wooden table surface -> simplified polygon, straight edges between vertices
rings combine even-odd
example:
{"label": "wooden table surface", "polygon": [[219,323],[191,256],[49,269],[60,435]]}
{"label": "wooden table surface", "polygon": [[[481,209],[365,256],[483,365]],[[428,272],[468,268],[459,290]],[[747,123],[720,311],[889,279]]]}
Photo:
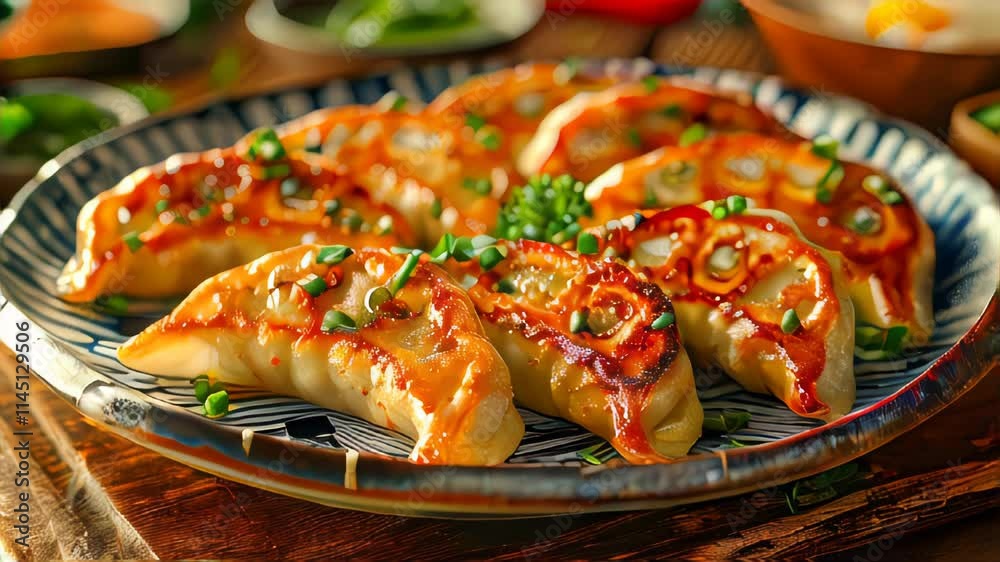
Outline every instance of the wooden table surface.
{"label": "wooden table surface", "polygon": [[[770,487],[742,496],[674,509],[613,514],[569,515],[509,521],[461,522],[394,517],[329,508],[251,488],[193,470],[93,426],[37,379],[32,378],[32,533],[30,551],[12,543],[17,501],[7,477],[18,470],[11,425],[14,415],[14,359],[7,348],[0,349],[0,503],[0,559],[107,558],[348,558],[448,559],[651,558],[801,558],[865,560],[1000,560],[1000,369],[995,368],[976,388],[919,427],[858,461],[865,476],[856,490],[791,514],[785,498],[786,487]],[[531,33],[511,44],[476,56],[501,55],[515,59],[583,56],[646,56],[662,62],[713,65],[771,71],[770,59],[752,28],[727,29],[706,42],[698,39],[704,22],[692,21],[662,29],[593,18],[569,9],[542,20]],[[227,88],[228,95],[355,73],[401,62],[352,60],[323,66],[321,70],[275,64],[275,57],[235,30],[232,39],[242,52],[242,76]],[[206,72],[166,77],[159,85],[173,92],[180,106],[200,105],[210,94]]]}

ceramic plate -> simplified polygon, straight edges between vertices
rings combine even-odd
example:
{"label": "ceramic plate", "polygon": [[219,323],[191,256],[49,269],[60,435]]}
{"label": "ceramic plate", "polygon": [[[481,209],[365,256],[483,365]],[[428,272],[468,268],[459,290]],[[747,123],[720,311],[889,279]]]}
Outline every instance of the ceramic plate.
{"label": "ceramic plate", "polygon": [[27,318],[32,343],[31,365],[39,376],[86,415],[125,437],[199,469],[255,486],[332,505],[381,512],[437,516],[488,517],[655,507],[695,501],[766,487],[828,469],[872,449],[919,423],[970,388],[996,360],[1000,344],[997,296],[1000,267],[1000,210],[992,189],[930,134],[910,125],[879,116],[861,103],[789,89],[777,78],[714,69],[662,67],[640,60],[590,62],[590,70],[632,76],[649,72],[686,75],[724,90],[750,92],[760,106],[806,137],[826,132],[841,140],[842,155],[880,167],[899,179],[937,235],[937,261],[934,298],[936,329],[931,343],[896,360],[856,363],[858,398],[853,413],[827,426],[796,416],[774,398],[747,393],[714,372],[698,372],[699,394],[708,415],[730,407],[753,413],[749,426],[726,437],[703,436],[688,457],[667,465],[631,466],[615,460],[616,453],[600,439],[569,423],[521,409],[528,430],[519,448],[503,467],[414,466],[404,458],[413,445],[405,436],[302,401],[248,389],[231,391],[233,412],[218,421],[203,417],[188,380],[149,376],[123,367],[114,357],[117,346],[157,317],[123,319],[103,315],[87,306],[67,304],[55,297],[55,276],[74,249],[74,218],[86,200],[115,184],[135,168],[157,162],[174,153],[227,145],[253,128],[287,121],[320,107],[350,103],[371,103],[393,87],[409,98],[429,100],[447,86],[500,65],[458,64],[410,70],[215,104],[193,113],[169,117],[107,134],[86,148],[74,148],[44,166],[40,176],[0,216],[0,283],[3,293],[2,341],[13,347],[17,322]]}

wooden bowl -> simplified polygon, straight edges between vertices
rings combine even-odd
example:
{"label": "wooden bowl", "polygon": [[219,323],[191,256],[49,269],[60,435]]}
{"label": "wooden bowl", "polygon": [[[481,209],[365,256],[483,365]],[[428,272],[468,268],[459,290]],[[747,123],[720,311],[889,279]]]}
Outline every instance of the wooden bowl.
{"label": "wooden bowl", "polygon": [[843,94],[865,100],[885,112],[921,124],[942,137],[948,122],[948,112],[959,100],[1000,86],[1000,48],[985,46],[982,51],[968,50],[961,52],[919,51],[888,47],[866,42],[860,31],[855,36],[824,23],[823,18],[798,7],[787,0],[742,0],[762,33],[784,75],[791,81],[818,91]]}
{"label": "wooden bowl", "polygon": [[1000,89],[964,100],[955,107],[951,117],[950,143],[958,154],[967,161],[995,187],[1000,188],[1000,134],[994,133],[972,118],[970,114],[980,108],[1000,102]]}

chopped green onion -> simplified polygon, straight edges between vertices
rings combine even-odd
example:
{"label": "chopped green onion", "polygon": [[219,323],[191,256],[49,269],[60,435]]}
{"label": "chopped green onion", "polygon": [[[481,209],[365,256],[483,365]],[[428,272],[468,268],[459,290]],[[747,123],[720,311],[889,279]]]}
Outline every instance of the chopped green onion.
{"label": "chopped green onion", "polygon": [[432,203],[430,210],[431,214],[433,218],[438,219],[441,217],[443,211],[442,207],[442,203],[440,199],[436,198]]}
{"label": "chopped green onion", "polygon": [[299,282],[299,285],[308,293],[313,297],[317,297],[327,290],[328,286],[326,282],[322,277],[315,276],[308,280],[303,280]]}
{"label": "chopped green onion", "polygon": [[499,149],[500,145],[500,137],[498,132],[494,131],[491,131],[486,134],[479,136],[478,140],[481,145],[488,150],[495,151]]}
{"label": "chopped green onion", "polygon": [[641,148],[643,144],[641,136],[639,132],[636,128],[629,128],[626,132],[628,142],[633,146],[637,148]]}
{"label": "chopped green onion", "polygon": [[705,416],[703,422],[703,429],[710,431],[721,433],[730,433],[745,428],[748,424],[752,416],[750,412],[731,410],[726,409],[719,413]]}
{"label": "chopped green onion", "polygon": [[829,204],[832,200],[833,192],[825,187],[818,187],[815,193],[815,197],[817,202],[824,204]]}
{"label": "chopped green onion", "polygon": [[220,382],[211,383],[206,375],[202,374],[195,378],[192,382],[194,386],[194,393],[196,398],[199,402],[204,403],[210,395],[225,390],[223,386]]}
{"label": "chopped green onion", "polygon": [[415,252],[407,256],[403,264],[391,280],[388,287],[392,295],[396,295],[405,285],[413,273],[419,261],[419,254]]}
{"label": "chopped green onion", "polygon": [[366,293],[364,302],[366,310],[373,314],[377,314],[383,304],[393,299],[393,294],[389,289],[383,286],[378,286],[370,289]]}
{"label": "chopped green onion", "polygon": [[862,182],[862,187],[867,191],[873,194],[878,195],[888,190],[889,186],[885,179],[877,175],[867,175]]}
{"label": "chopped green onion", "polygon": [[497,286],[497,291],[507,294],[511,294],[515,293],[517,289],[513,282],[505,278],[503,278],[498,281]]}
{"label": "chopped green onion", "polygon": [[286,152],[279,138],[274,130],[270,128],[262,128],[255,131],[255,137],[248,150],[247,157],[251,160],[258,160],[269,161],[286,157]]}
{"label": "chopped green onion", "polygon": [[681,134],[678,140],[678,146],[685,147],[703,140],[708,136],[708,129],[702,123],[695,123],[684,130]]}
{"label": "chopped green onion", "polygon": [[165,199],[158,200],[155,206],[156,213],[163,213],[168,209],[169,205],[169,201]]}
{"label": "chopped green onion", "polygon": [[747,208],[747,202],[745,197],[740,195],[731,195],[726,198],[726,208],[730,214],[742,214]]}
{"label": "chopped green onion", "polygon": [[818,184],[818,189],[825,189],[830,190],[837,187],[843,179],[845,174],[844,167],[839,162],[834,160],[820,180]]}
{"label": "chopped green onion", "polygon": [[565,77],[566,81],[572,80],[579,72],[583,63],[579,57],[566,57],[557,67],[556,72],[562,70],[566,75]]}
{"label": "chopped green onion", "polygon": [[442,263],[450,257],[455,241],[454,235],[450,233],[445,233],[429,253],[431,257],[431,261],[435,263]]}
{"label": "chopped green onion", "polygon": [[298,193],[300,188],[300,183],[298,179],[293,177],[290,177],[283,180],[280,185],[280,193],[282,197],[287,198],[292,197]]}
{"label": "chopped green onion", "polygon": [[355,252],[349,247],[340,245],[324,246],[318,251],[316,259],[316,264],[333,265],[340,263]]}
{"label": "chopped green onion", "polygon": [[642,78],[642,83],[646,89],[647,93],[653,93],[657,91],[660,82],[658,78],[654,75],[649,75]]}
{"label": "chopped green onion", "polygon": [[498,248],[491,246],[483,250],[479,257],[480,266],[485,270],[490,270],[502,261],[505,258]]}
{"label": "chopped green onion", "polygon": [[137,251],[144,245],[143,241],[139,238],[139,234],[135,231],[131,231],[123,235],[122,239],[131,252],[135,253]]}
{"label": "chopped green onion", "polygon": [[722,220],[728,217],[729,212],[726,206],[721,204],[714,204],[711,210],[712,217],[718,220]]}
{"label": "chopped green onion", "polygon": [[577,252],[584,254],[596,254],[599,250],[598,240],[594,235],[588,232],[583,232],[577,239]]}
{"label": "chopped green onion", "polygon": [[510,197],[501,210],[495,233],[497,237],[515,240],[521,238],[557,243],[568,241],[579,232],[579,218],[593,216],[593,208],[584,196],[584,184],[568,175],[563,175],[553,179],[549,174],[531,177],[526,185],[513,188]]}
{"label": "chopped green onion", "polygon": [[99,297],[95,302],[97,305],[107,309],[112,312],[121,314],[128,311],[129,303],[127,298],[122,295],[115,294]]}
{"label": "chopped green onion", "polygon": [[891,353],[898,354],[902,349],[902,344],[904,339],[908,332],[908,328],[904,326],[894,326],[889,328],[886,332],[885,342],[883,346],[883,349]]}
{"label": "chopped green onion", "polygon": [[463,178],[463,187],[471,190],[480,195],[488,195],[492,190],[492,182],[488,179],[484,178],[478,179],[479,180],[469,177]]}
{"label": "chopped green onion", "polygon": [[342,207],[341,203],[339,199],[333,199],[327,201],[324,203],[325,213],[328,216],[332,216],[336,214]]}
{"label": "chopped green onion", "polygon": [[879,328],[871,326],[856,326],[855,331],[855,345],[866,350],[874,350],[881,349],[885,339],[883,330]]}
{"label": "chopped green onion", "polygon": [[363,217],[355,211],[352,211],[341,219],[341,224],[352,231],[358,231],[364,223]]}
{"label": "chopped green onion", "polygon": [[881,199],[883,202],[889,205],[895,205],[901,203],[903,200],[902,196],[896,191],[887,191]]}
{"label": "chopped green onion", "polygon": [[407,104],[408,100],[405,96],[397,95],[392,104],[390,110],[393,111],[400,111],[404,109]]}
{"label": "chopped green onion", "polygon": [[994,133],[1000,134],[1000,102],[977,109],[970,114],[970,117]]}
{"label": "chopped green onion", "polygon": [[801,326],[801,322],[794,308],[785,311],[781,323],[781,329],[784,333],[789,334],[793,333]]}
{"label": "chopped green onion", "polygon": [[205,217],[210,213],[211,209],[210,205],[206,204],[198,208],[196,211],[199,217]]}
{"label": "chopped green onion", "polygon": [[570,331],[575,334],[580,333],[588,329],[588,313],[584,310],[577,310],[572,312],[570,319]]}
{"label": "chopped green onion", "polygon": [[661,330],[667,328],[675,323],[675,314],[668,312],[664,312],[657,318],[651,323],[651,328],[655,330]]}
{"label": "chopped green onion", "polygon": [[869,234],[878,230],[881,225],[881,216],[875,211],[869,207],[863,206],[856,210],[847,225],[852,230],[860,234]]}
{"label": "chopped green onion", "polygon": [[219,417],[228,413],[229,407],[229,398],[227,390],[221,390],[209,395],[204,402],[204,409],[207,416],[214,417]]}
{"label": "chopped green onion", "polygon": [[478,250],[483,249],[496,243],[497,239],[491,236],[487,235],[478,235],[471,238],[473,248]]}
{"label": "chopped green onion", "polygon": [[458,262],[463,262],[468,261],[474,257],[474,249],[470,238],[466,237],[456,237],[449,251],[450,255]]}
{"label": "chopped green onion", "polygon": [[813,154],[820,157],[832,160],[836,159],[839,146],[839,141],[828,135],[820,135],[813,140],[811,150]]}
{"label": "chopped green onion", "polygon": [[660,114],[668,118],[676,119],[681,117],[684,112],[682,108],[679,104],[675,103],[671,103],[660,110]]}
{"label": "chopped green onion", "polygon": [[394,254],[408,254],[413,252],[414,250],[411,248],[395,246],[390,247],[390,252]]}
{"label": "chopped green onion", "polygon": [[338,330],[351,332],[356,331],[357,326],[353,318],[342,312],[337,310],[330,310],[325,313],[321,326],[321,330],[326,333],[330,333]]}
{"label": "chopped green onion", "polygon": [[279,164],[274,166],[262,167],[262,175],[261,179],[267,180],[280,178],[288,176],[291,172],[290,166],[287,164]]}
{"label": "chopped green onion", "polygon": [[466,113],[466,125],[470,127],[475,133],[482,127],[486,124],[486,119],[478,115],[471,113]]}

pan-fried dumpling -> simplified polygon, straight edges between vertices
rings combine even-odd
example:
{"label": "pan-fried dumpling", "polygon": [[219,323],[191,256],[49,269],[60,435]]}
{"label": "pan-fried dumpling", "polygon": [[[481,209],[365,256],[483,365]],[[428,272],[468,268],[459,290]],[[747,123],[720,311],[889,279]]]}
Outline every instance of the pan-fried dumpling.
{"label": "pan-fried dumpling", "polygon": [[[774,394],[800,416],[832,420],[849,412],[856,396],[853,369],[854,315],[849,296],[840,278],[835,256],[805,242],[786,214],[755,210],[711,213],[699,206],[682,206],[654,214],[631,230],[623,224],[604,234],[602,229],[595,229],[607,250],[659,285],[672,298],[684,344],[697,363],[717,365],[749,391]],[[629,217],[623,222],[632,223],[636,217]]]}
{"label": "pan-fried dumpling", "polygon": [[483,248],[461,250],[461,243],[453,244],[459,254],[480,251],[479,259],[453,266],[453,274],[472,283],[468,291],[491,340],[510,368],[516,401],[534,410],[571,421],[608,440],[623,457],[634,463],[654,463],[685,455],[701,433],[703,414],[697,395],[689,359],[680,344],[670,300],[655,285],[641,280],[624,266],[612,260],[578,254],[547,243],[523,240],[516,242],[500,241]]}
{"label": "pan-fried dumpling", "polygon": [[184,294],[212,275],[245,263],[264,254],[306,242],[335,243],[387,247],[396,243],[410,244],[414,237],[405,221],[391,207],[373,202],[366,191],[337,173],[285,156],[272,131],[260,131],[256,147],[240,153],[232,149],[175,155],[160,164],[138,170],[115,187],[88,201],[78,216],[77,252],[67,263],[57,285],[63,299],[81,303],[116,294],[145,298],[156,298]]}
{"label": "pan-fried dumpling", "polygon": [[905,342],[912,344],[926,343],[933,328],[932,285],[935,256],[933,233],[895,182],[865,165],[836,159],[836,141],[823,137],[813,142],[785,140],[753,134],[733,134],[713,137],[686,147],[666,147],[616,165],[589,184],[584,194],[594,208],[595,221],[602,222],[620,217],[638,208],[660,208],[723,198],[735,194],[752,197],[759,207],[777,209],[789,214],[810,241],[843,254],[843,269],[859,323],[859,334],[885,338],[890,333],[906,333]]}
{"label": "pan-fried dumpling", "polygon": [[580,180],[588,181],[618,162],[632,158],[662,146],[686,144],[711,131],[749,130],[783,136],[790,135],[778,122],[763,113],[746,97],[732,98],[711,93],[694,83],[677,79],[667,80],[651,76],[640,82],[623,84],[595,93],[585,92],[577,95],[550,112],[541,123],[536,134],[520,154],[516,165],[523,176],[544,172],[552,174],[569,173]]}
{"label": "pan-fried dumpling", "polygon": [[466,294],[434,265],[420,264],[416,255],[403,257],[384,250],[366,249],[353,254],[344,246],[303,245],[267,255],[205,281],[168,316],[154,324],[119,348],[119,359],[130,368],[155,374],[193,377],[205,373],[221,382],[260,387],[354,415],[413,437],[417,442],[409,459],[419,463],[479,465],[500,464],[515,450],[523,434],[523,423],[512,402],[511,384],[507,367],[487,339]]}

